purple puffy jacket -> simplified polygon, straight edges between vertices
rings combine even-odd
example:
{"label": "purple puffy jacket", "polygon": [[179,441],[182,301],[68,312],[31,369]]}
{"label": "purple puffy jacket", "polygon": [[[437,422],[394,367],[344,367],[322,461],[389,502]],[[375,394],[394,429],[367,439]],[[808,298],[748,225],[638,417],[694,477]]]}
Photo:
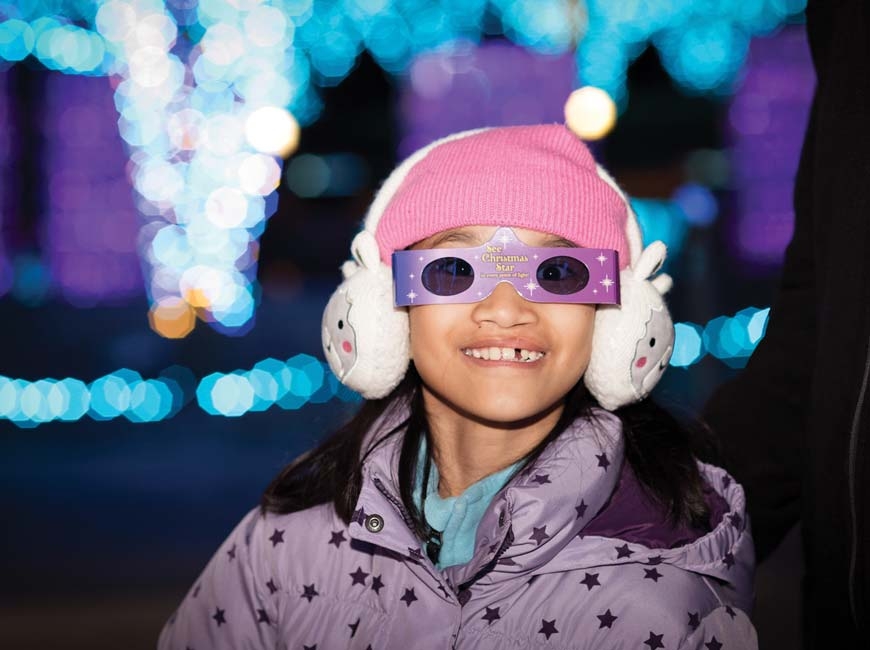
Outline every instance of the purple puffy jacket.
{"label": "purple puffy jacket", "polygon": [[474,558],[466,564],[436,571],[403,518],[396,479],[401,440],[398,435],[378,447],[366,462],[357,510],[350,525],[343,524],[329,503],[283,516],[250,511],[217,552],[160,634],[160,650],[274,649],[362,650],[521,649],[754,650],[757,636],[747,615],[752,601],[753,549],[745,513],[743,490],[721,469],[700,463],[711,517],[709,532],[669,526],[662,511],[645,497],[624,458],[619,419],[605,412],[597,424],[579,420],[544,451],[535,464],[512,479],[494,498],[478,526]]}

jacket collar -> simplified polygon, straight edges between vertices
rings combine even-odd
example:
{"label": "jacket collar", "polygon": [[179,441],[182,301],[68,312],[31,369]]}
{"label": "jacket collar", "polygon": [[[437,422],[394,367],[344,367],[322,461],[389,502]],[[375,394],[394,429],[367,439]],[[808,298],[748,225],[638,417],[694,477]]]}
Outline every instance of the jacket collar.
{"label": "jacket collar", "polygon": [[[507,578],[513,575],[531,573],[550,563],[606,503],[616,485],[623,460],[623,447],[620,420],[608,412],[599,409],[593,419],[578,419],[555,441],[546,448],[534,464],[513,478],[493,499],[482,518],[477,530],[474,556],[467,564],[450,567],[443,572],[452,585],[462,585],[493,566],[499,570],[494,573]],[[362,487],[350,529],[352,537],[386,549],[429,567],[433,573],[438,573],[421,551],[421,543],[410,528],[399,497],[398,466],[402,437],[400,431],[374,447],[364,464]],[[374,427],[369,441],[376,442],[402,419],[393,417],[384,419]]]}

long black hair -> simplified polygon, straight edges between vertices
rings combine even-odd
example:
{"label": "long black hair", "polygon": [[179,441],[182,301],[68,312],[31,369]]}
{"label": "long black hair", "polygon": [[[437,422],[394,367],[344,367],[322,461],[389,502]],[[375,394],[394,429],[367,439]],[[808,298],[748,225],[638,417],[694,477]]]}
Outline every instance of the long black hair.
{"label": "long black hair", "polygon": [[[363,467],[369,454],[393,435],[403,435],[398,466],[400,498],[419,538],[427,541],[433,533],[413,498],[420,442],[425,437],[427,454],[422,476],[428,478],[433,446],[428,437],[420,378],[412,364],[402,382],[385,398],[366,401],[354,417],[315,448],[286,466],[267,487],[261,500],[262,512],[288,513],[331,502],[338,516],[346,523],[350,522],[361,488]],[[696,528],[705,528],[708,514],[703,492],[704,484],[695,461],[692,433],[665,410],[649,399],[615,410],[622,423],[626,457],[646,494],[665,508],[672,523],[684,523]],[[564,408],[557,423],[545,438],[523,458],[516,472],[530,466],[550,443],[558,438],[577,417],[595,418],[596,402],[581,380],[566,397]],[[372,426],[381,419],[397,422],[363,450],[363,443]],[[404,414],[398,420],[393,415]]]}

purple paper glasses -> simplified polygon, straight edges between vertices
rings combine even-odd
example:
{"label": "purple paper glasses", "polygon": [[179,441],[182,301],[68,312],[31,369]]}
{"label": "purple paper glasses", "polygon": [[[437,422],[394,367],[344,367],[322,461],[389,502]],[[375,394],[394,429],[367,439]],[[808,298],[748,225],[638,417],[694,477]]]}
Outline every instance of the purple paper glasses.
{"label": "purple paper glasses", "polygon": [[477,302],[483,300],[502,282],[509,282],[523,298],[535,302],[603,304],[620,304],[619,265],[616,250],[559,247],[551,248],[527,246],[509,227],[500,227],[490,241],[479,247],[465,248],[446,248],[398,251],[392,254],[392,265],[396,306]]}

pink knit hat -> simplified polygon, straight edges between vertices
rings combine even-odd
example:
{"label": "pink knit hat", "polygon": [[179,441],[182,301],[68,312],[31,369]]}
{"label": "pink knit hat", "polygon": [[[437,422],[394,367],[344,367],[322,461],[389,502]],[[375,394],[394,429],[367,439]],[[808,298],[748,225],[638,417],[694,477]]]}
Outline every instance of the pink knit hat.
{"label": "pink knit hat", "polygon": [[487,129],[436,143],[398,180],[398,186],[377,223],[375,235],[383,263],[390,265],[392,254],[434,234],[452,228],[475,225],[514,226],[559,235],[581,246],[613,249],[618,252],[621,270],[630,264],[626,232],[627,206],[618,193],[598,175],[594,158],[581,140],[563,125],[538,125]]}

